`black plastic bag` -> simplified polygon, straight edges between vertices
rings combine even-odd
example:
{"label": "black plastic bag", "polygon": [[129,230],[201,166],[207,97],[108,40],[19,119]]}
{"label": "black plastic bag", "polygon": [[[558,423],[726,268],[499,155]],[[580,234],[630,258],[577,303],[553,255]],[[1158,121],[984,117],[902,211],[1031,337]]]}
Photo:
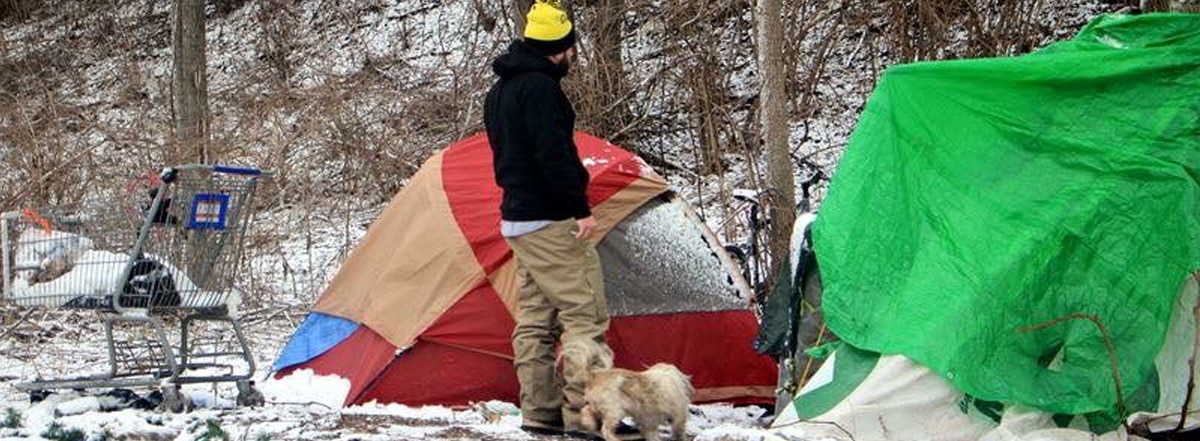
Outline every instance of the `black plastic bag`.
{"label": "black plastic bag", "polygon": [[170,270],[164,265],[155,260],[147,258],[143,256],[135,261],[124,287],[120,302],[121,306],[128,308],[167,307],[180,306],[181,298]]}

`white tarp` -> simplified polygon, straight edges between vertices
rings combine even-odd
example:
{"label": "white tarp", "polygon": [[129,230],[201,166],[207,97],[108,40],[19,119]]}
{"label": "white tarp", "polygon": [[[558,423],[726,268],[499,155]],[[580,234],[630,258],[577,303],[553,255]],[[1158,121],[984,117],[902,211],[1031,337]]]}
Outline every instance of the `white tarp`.
{"label": "white tarp", "polygon": [[[91,239],[66,232],[29,228],[18,236],[13,263],[21,269],[14,270],[10,279],[9,301],[20,306],[60,307],[82,297],[109,297],[119,287],[121,275],[130,261],[129,254],[94,249]],[[179,307],[209,307],[215,297],[213,293],[201,290],[185,273],[160,256],[145,253],[144,258],[157,263],[168,273],[179,296]],[[231,294],[224,302],[234,317],[241,297]]]}
{"label": "white tarp", "polygon": [[[971,399],[953,387],[951,383],[925,367],[899,355],[881,356],[877,359],[858,357],[842,348],[833,353],[801,391],[798,398],[783,410],[771,427],[781,430],[811,429],[835,438],[858,441],[958,441],[1058,441],[1089,440],[1118,441],[1132,438],[1121,429],[1101,435],[1093,435],[1083,417],[1074,417],[1063,427],[1051,414],[1017,405],[994,409],[999,422],[988,417],[973,405]],[[1188,365],[1197,350],[1196,306],[1200,291],[1195,279],[1188,279],[1181,290],[1162,351],[1155,361],[1159,371],[1160,389],[1158,412],[1136,414],[1127,419],[1131,425],[1145,424],[1155,433],[1175,429],[1188,391],[1186,383],[1200,371]],[[828,391],[840,387],[849,392],[830,408],[802,420],[800,413],[806,399],[817,400],[828,399]],[[1193,390],[1185,430],[1200,428],[1200,393]],[[861,379],[854,375],[860,375],[864,367],[870,371]],[[839,366],[839,353],[847,360]]]}

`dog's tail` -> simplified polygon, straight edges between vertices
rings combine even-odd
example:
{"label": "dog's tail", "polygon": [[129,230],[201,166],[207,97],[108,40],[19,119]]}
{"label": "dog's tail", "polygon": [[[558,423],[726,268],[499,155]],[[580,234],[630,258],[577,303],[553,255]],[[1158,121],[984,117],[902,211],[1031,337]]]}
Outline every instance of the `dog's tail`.
{"label": "dog's tail", "polygon": [[572,340],[565,343],[557,361],[567,372],[588,372],[600,369],[608,369],[613,367],[613,353],[608,347],[589,340]]}
{"label": "dog's tail", "polygon": [[659,363],[652,366],[644,372],[649,380],[657,385],[663,393],[668,394],[685,399],[685,402],[690,402],[695,393],[689,377],[673,365],[664,363]]}

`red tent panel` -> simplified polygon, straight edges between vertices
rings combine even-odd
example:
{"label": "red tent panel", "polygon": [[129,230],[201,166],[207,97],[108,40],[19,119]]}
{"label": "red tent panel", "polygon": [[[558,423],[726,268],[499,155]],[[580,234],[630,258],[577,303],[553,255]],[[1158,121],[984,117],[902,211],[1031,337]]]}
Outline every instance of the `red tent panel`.
{"label": "red tent panel", "polygon": [[493,399],[516,403],[519,396],[519,388],[512,362],[508,359],[425,341],[419,341],[412,348],[396,358],[379,377],[355,402],[360,403],[376,400],[382,403],[398,402],[403,404],[460,406],[475,402]]}
{"label": "red tent panel", "polygon": [[427,341],[511,358],[513,353],[511,342],[511,335],[515,325],[513,318],[490,284],[486,282],[467,294],[445,313],[426,331],[418,337],[419,341]]}
{"label": "red tent panel", "polygon": [[580,132],[576,132],[576,141],[582,161],[589,171],[592,179],[589,183],[587,193],[589,206],[596,207],[641,177],[644,170],[642,161],[631,153],[613,145],[602,139]]}
{"label": "red tent panel", "polygon": [[472,247],[476,258],[486,273],[490,274],[511,257],[511,252],[499,233],[501,190],[495,182],[490,149],[486,136],[476,136],[455,144],[443,152],[442,173],[443,187],[455,221]]}
{"label": "red tent panel", "polygon": [[318,375],[336,375],[349,380],[352,385],[346,399],[346,404],[350,404],[356,396],[360,394],[394,359],[396,347],[389,343],[379,335],[365,326],[360,326],[356,331],[340,343],[321,355],[305,363],[282,370],[276,374],[276,378],[285,377],[297,369],[311,369]]}
{"label": "red tent panel", "polygon": [[[746,390],[714,400],[744,403],[770,403],[776,381],[776,368],[772,359],[756,353],[751,346],[757,331],[755,319],[749,311],[725,311],[721,312],[701,312],[640,316],[618,317],[613,319],[607,336],[618,366],[634,370],[640,370],[660,362],[670,363],[692,377],[692,384],[697,390],[742,387]],[[698,401],[709,401],[702,393],[697,397]]]}

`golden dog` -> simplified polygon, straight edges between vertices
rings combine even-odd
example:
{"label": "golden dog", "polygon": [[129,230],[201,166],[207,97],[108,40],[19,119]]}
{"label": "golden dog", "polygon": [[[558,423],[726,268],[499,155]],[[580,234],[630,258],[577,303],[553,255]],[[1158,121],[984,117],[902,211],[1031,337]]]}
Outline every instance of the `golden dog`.
{"label": "golden dog", "polygon": [[619,441],[623,438],[615,432],[624,417],[631,417],[646,441],[656,441],[660,439],[658,430],[661,425],[670,423],[673,437],[679,441],[687,441],[686,424],[689,413],[688,407],[694,394],[689,377],[670,364],[659,363],[642,372],[606,367],[612,365],[610,352],[587,346],[597,346],[587,342],[572,343],[564,347],[564,360],[569,364],[573,358],[579,366],[587,366],[583,403],[571,403],[575,405],[583,404],[580,411],[583,427],[593,431],[599,431],[606,441]]}

